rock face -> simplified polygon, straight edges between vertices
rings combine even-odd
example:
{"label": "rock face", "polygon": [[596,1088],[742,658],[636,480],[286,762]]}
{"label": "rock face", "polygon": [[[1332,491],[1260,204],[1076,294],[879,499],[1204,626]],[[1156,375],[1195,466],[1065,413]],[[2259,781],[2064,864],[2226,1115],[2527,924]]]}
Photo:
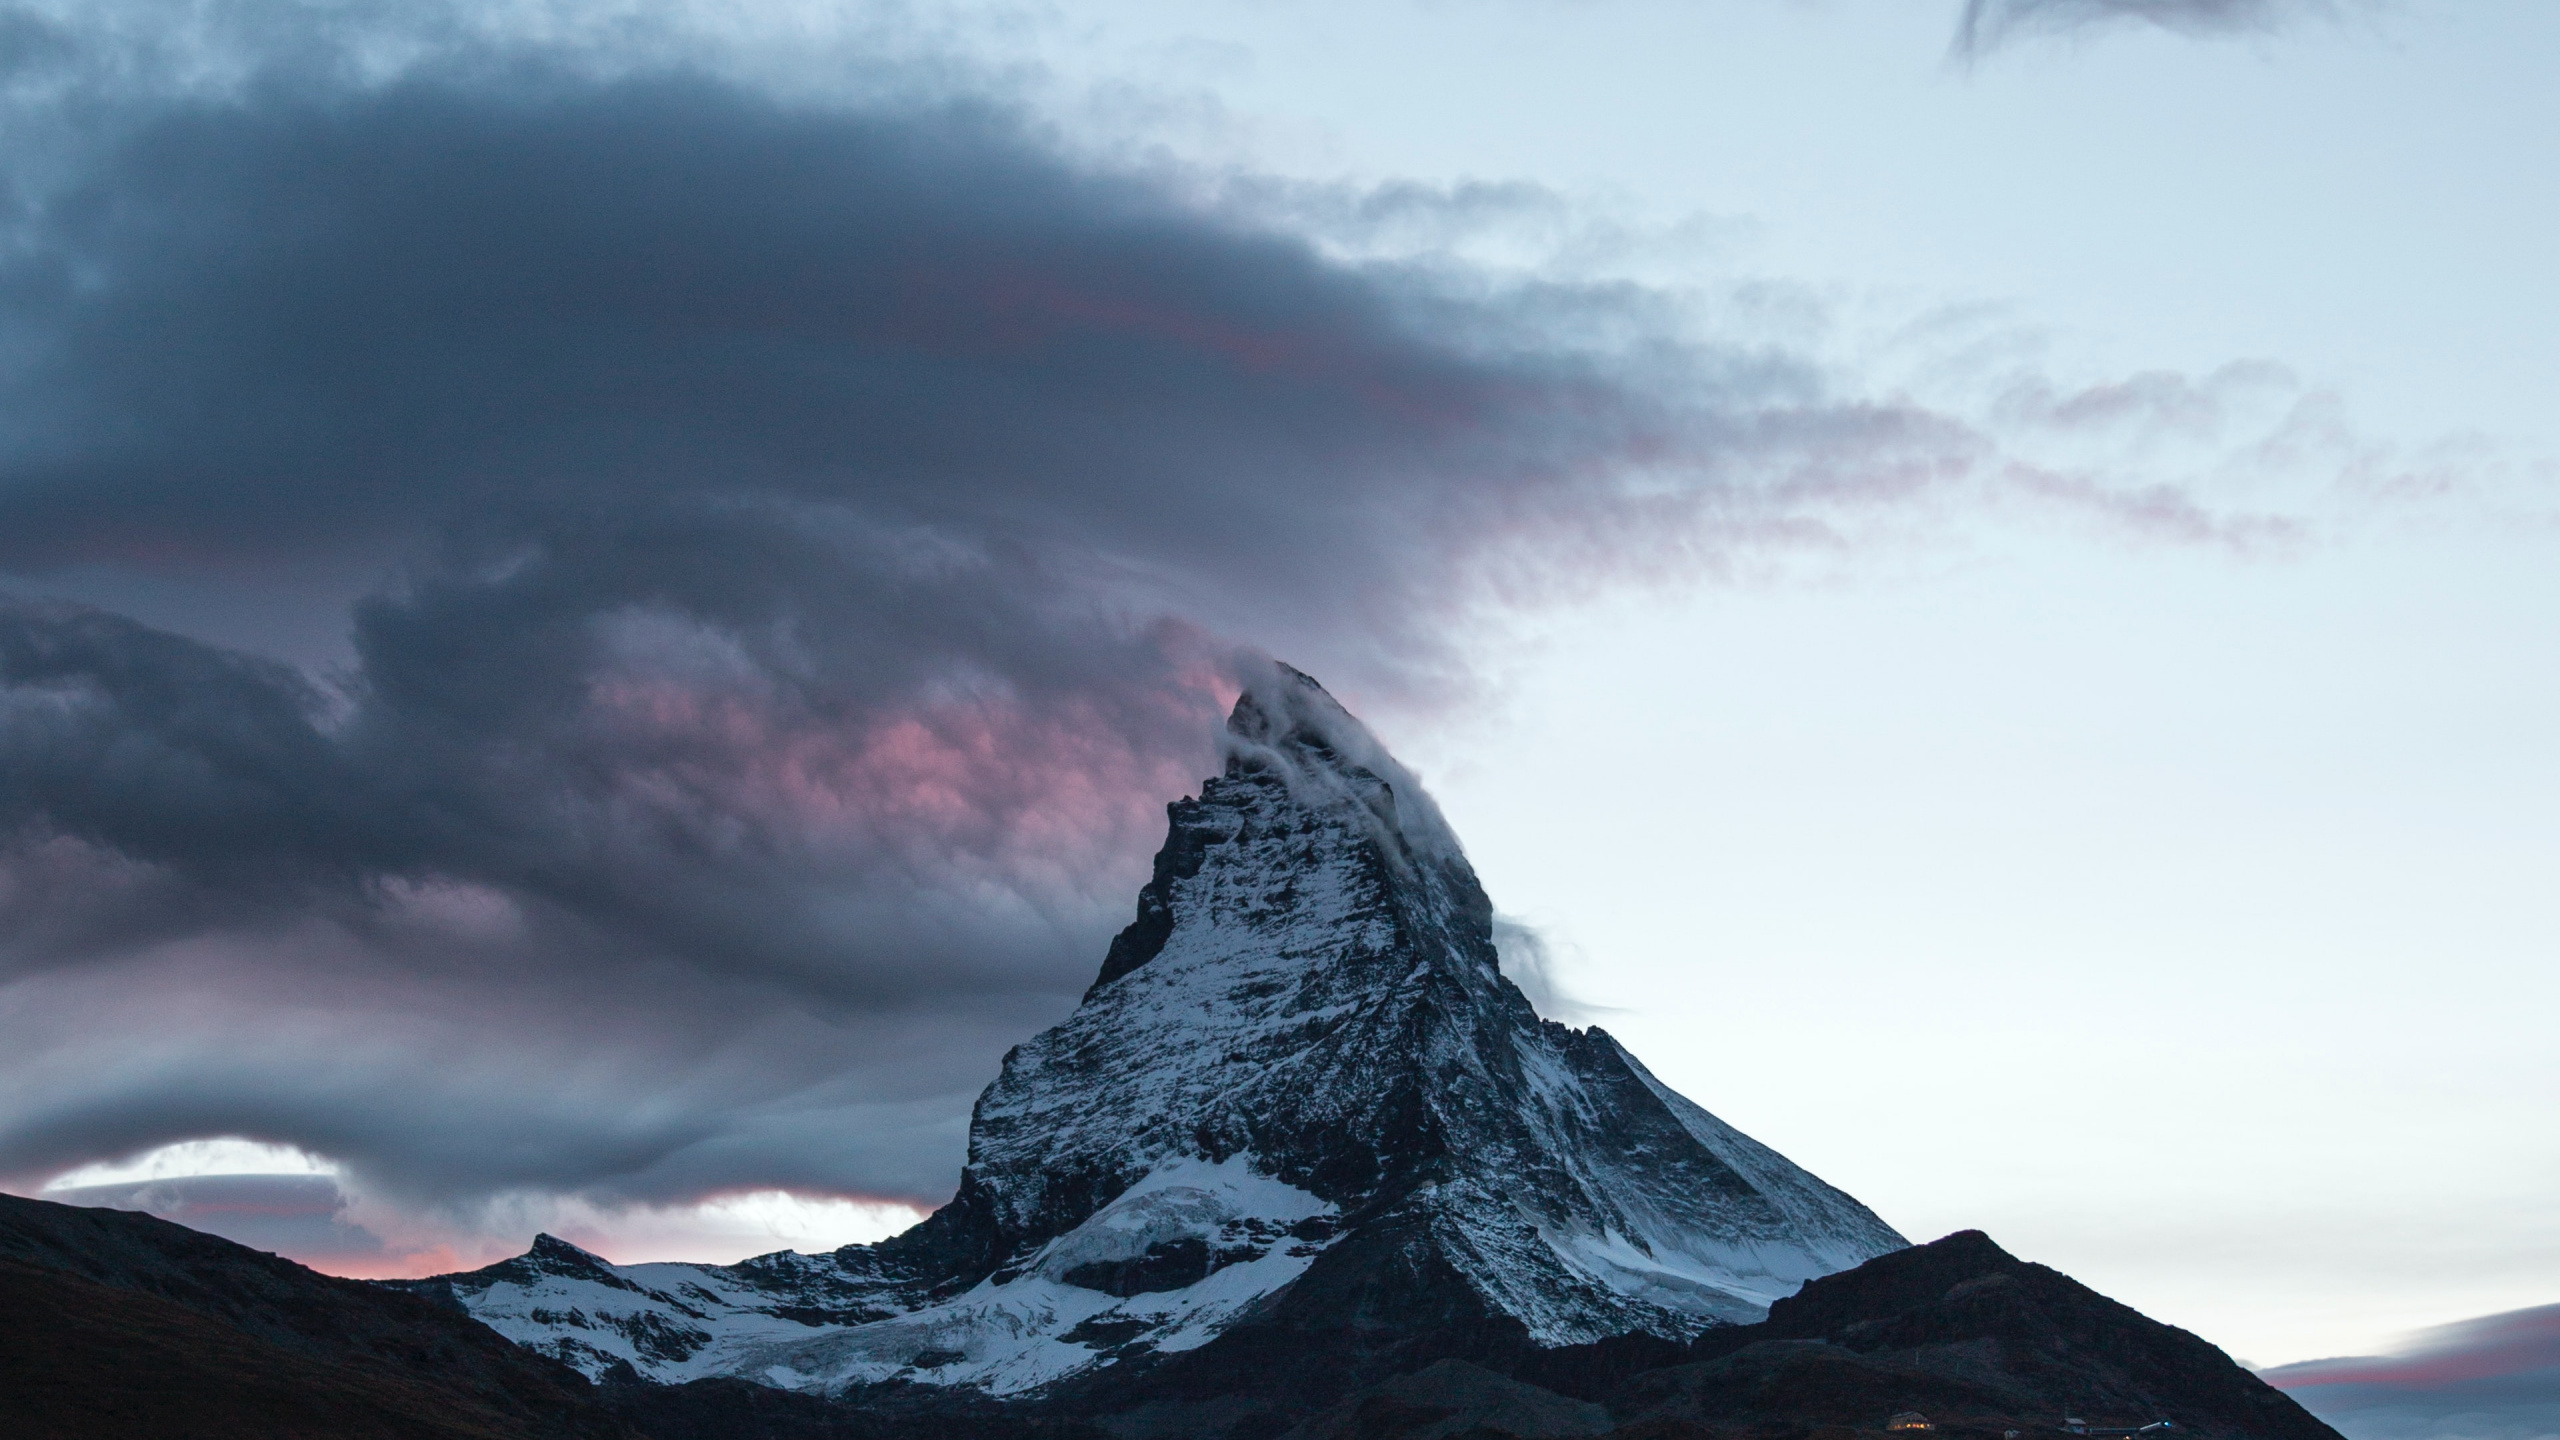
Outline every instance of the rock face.
{"label": "rock face", "polygon": [[1283,666],[1240,698],[1228,725],[1225,772],[1170,808],[1171,830],[1137,908],[1076,1013],[1013,1051],[975,1109],[965,1176],[952,1202],[902,1237],[825,1256],[772,1255],[735,1266],[611,1265],[547,1237],[519,1260],[430,1282],[505,1335],[599,1376],[626,1364],[653,1381],[729,1376],[830,1393],[893,1380],[1010,1396],[1167,1362],[1244,1328],[1394,1332],[1455,1325],[1512,1326],[1532,1345],[1563,1346],[1635,1331],[1681,1340],[1720,1325],[1756,1322],[1801,1284],[1906,1245],[1861,1205],[1666,1088],[1607,1034],[1541,1020],[1498,966],[1489,902],[1438,810],[1411,775],[1313,681]]}

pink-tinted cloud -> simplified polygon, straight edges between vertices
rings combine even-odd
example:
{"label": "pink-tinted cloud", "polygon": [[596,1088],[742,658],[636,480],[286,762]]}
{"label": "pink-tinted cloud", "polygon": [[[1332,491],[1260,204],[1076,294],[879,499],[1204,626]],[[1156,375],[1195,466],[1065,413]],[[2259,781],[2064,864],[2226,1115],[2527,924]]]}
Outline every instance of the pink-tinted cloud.
{"label": "pink-tinted cloud", "polygon": [[2164,484],[2125,487],[2088,474],[2067,473],[2015,462],[2003,469],[2004,481],[2017,493],[2094,518],[2114,533],[2156,542],[2220,547],[2241,553],[2257,553],[2299,545],[2308,538],[2308,527],[2300,517],[2279,513],[2228,513],[2213,511],[2181,487]]}
{"label": "pink-tinted cloud", "polygon": [[2560,1304],[2486,1316],[2422,1333],[2402,1354],[2317,1360],[2274,1368],[2262,1373],[2270,1383],[2291,1391],[2330,1386],[2369,1386],[2403,1391],[2436,1389],[2465,1383],[2544,1374],[2550,1379],[2554,1396],[2560,1396]]}

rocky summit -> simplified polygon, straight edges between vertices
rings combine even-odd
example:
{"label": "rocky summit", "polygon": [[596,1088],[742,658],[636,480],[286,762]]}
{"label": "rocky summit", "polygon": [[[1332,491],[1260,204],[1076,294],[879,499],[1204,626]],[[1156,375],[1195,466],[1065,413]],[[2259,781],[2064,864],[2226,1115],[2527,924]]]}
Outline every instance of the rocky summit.
{"label": "rocky summit", "polygon": [[1170,831],[1136,908],[1075,1013],[1010,1053],[974,1110],[966,1168],[954,1199],[905,1235],[824,1255],[780,1253],[732,1265],[612,1265],[547,1236],[519,1259],[422,1283],[506,1336],[593,1376],[673,1383],[725,1376],[794,1391],[979,1401],[1065,1395],[1189,1375],[1231,1390],[1252,1365],[1323,1352],[1350,1368],[1432,1337],[1471,1336],[1475,1351],[1574,1346],[1633,1333],[1684,1343],[1720,1327],[1755,1323],[1804,1283],[1905,1247],[1904,1239],[1866,1208],[1666,1087],[1607,1033],[1543,1020],[1499,967],[1491,905],[1443,817],[1413,776],[1311,678],[1278,666],[1239,698],[1226,728],[1224,772],[1170,807]]}

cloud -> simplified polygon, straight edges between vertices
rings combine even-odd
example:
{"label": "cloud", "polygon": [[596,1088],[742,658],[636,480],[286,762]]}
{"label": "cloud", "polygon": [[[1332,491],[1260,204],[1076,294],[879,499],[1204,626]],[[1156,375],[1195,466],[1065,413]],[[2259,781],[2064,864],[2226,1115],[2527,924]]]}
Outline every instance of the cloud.
{"label": "cloud", "polygon": [[[1267,647],[1378,703],[1423,705],[1464,689],[1459,639],[1487,613],[1626,576],[1710,573],[1753,546],[1836,543],[1866,517],[2004,478],[1980,429],[1914,403],[1868,399],[1804,354],[1684,329],[1674,297],[1631,285],[1504,273],[1429,254],[1347,259],[1229,185],[1074,153],[991,82],[763,84],[655,49],[366,32],[367,14],[215,7],[241,24],[173,58],[114,13],[46,19],[11,42],[0,326],[0,631],[0,1176],[26,1185],[88,1162],[221,1135],[328,1156],[343,1193],[466,1229],[541,1202],[660,1208],[751,1191],[931,1204],[955,1178],[968,1101],[1004,1049],[1071,1005],[1126,912],[1172,799],[1212,765],[1214,723]],[[314,573],[374,577],[308,627],[345,634],[333,665],[286,664],[163,602],[161,625],[120,612],[194,583],[324,606],[294,586]],[[2104,521],[2193,539],[2216,522],[2175,493],[2076,479],[2025,489]],[[1523,196],[1395,191],[1341,213],[1407,231]]]}
{"label": "cloud", "polygon": [[2270,33],[2301,20],[2337,18],[2342,8],[2335,0],[1967,0],[1952,47],[1959,59],[1976,59],[2020,38],[2122,24],[2146,25],[2179,34],[2203,38]]}
{"label": "cloud", "polygon": [[[1926,417],[1828,401],[1801,365],[1694,350],[1647,358],[1558,340],[1558,316],[1621,324],[1634,296],[1470,289],[1412,268],[1348,265],[1134,177],[1073,162],[997,102],[800,104],[698,74],[598,75],[533,54],[358,83],[303,69],[224,93],[111,96],[21,166],[0,298],[12,344],[0,373],[0,564],[17,575],[289,572],[379,554],[391,577],[351,612],[347,664],[322,675],[94,608],[27,600],[0,610],[0,951],[13,1086],[0,1170],[24,1176],[196,1135],[240,1135],[331,1155],[359,1182],[440,1206],[545,1189],[645,1204],[755,1186],[930,1200],[948,1182],[966,1099],[1000,1050],[1070,1002],[1127,906],[1169,799],[1198,780],[1247,635],[1390,690],[1450,666],[1443,630],[1503,583],[1784,503],[1776,482],[1836,450],[1958,444]],[[1813,503],[1856,504],[1854,478]]]}
{"label": "cloud", "polygon": [[530,1194],[512,1197],[468,1228],[352,1192],[329,1170],[193,1173],[205,1142],[177,1145],[143,1158],[183,1168],[156,1178],[48,1185],[40,1197],[60,1204],[141,1211],[261,1250],[289,1255],[330,1273],[380,1278],[421,1276],[474,1267],[518,1253],[526,1235],[545,1231],[581,1244],[605,1245],[625,1264],[657,1260],[728,1261],[788,1248],[814,1252],[879,1239],[913,1225],[924,1212],[910,1205],[806,1197],[782,1191],[730,1193],[675,1207],[595,1206],[571,1196]]}
{"label": "cloud", "polygon": [[261,1250],[292,1255],[337,1274],[378,1267],[388,1254],[382,1239],[347,1217],[348,1202],[331,1177],[320,1175],[205,1175],[144,1182],[49,1189],[43,1197],[61,1204],[142,1211]]}
{"label": "cloud", "polygon": [[2270,1369],[2261,1374],[2321,1417],[2362,1440],[2523,1440],[2560,1433],[2560,1304],[2502,1313],[2421,1332],[2397,1354],[2309,1361]]}

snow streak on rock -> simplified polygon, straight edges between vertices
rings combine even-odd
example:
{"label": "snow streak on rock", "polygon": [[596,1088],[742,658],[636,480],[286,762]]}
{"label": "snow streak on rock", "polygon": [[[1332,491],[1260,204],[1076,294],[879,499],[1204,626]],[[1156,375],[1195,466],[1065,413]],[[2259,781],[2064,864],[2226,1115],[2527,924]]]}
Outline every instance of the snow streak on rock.
{"label": "snow streak on rock", "polygon": [[1275,1304],[1311,1269],[1380,1265],[1454,1278],[1465,1310],[1516,1319],[1539,1344],[1566,1344],[1637,1329],[1682,1336],[1711,1324],[1754,1321],[1806,1279],[1853,1266],[1906,1243],[1871,1212],[1662,1085],[1607,1034],[1541,1020],[1497,966],[1488,901],[1449,828],[1417,782],[1311,679],[1282,666],[1237,702],[1222,774],[1170,808],[1171,830],[1137,910],[1075,1014],[1012,1052],[976,1107],[964,1180],[953,1201],[905,1236],[820,1257],[778,1254],[734,1266],[612,1266],[548,1238],[522,1259],[437,1282],[499,1331],[599,1376],[618,1362],[661,1382],[721,1374],[828,1391],[892,1378],[1018,1394],[1094,1368],[1188,1351]]}

